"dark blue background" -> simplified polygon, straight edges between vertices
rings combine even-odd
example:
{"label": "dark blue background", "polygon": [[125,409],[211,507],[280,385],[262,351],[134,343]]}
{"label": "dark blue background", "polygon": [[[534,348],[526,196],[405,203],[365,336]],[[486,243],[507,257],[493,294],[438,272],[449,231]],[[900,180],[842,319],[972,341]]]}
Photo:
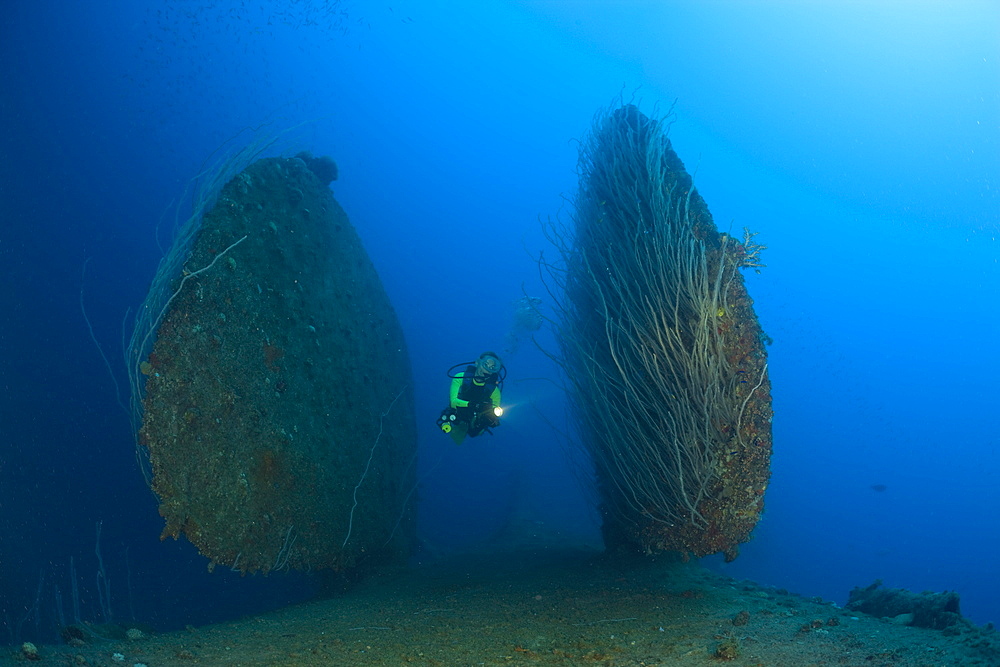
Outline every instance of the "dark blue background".
{"label": "dark blue background", "polygon": [[[15,2],[0,12],[0,527],[0,641],[53,637],[56,584],[67,601],[69,557],[80,574],[84,618],[97,620],[95,528],[99,520],[115,615],[167,628],[206,622],[306,598],[317,584],[301,574],[241,578],[226,571],[210,574],[189,544],[157,541],[162,524],[136,466],[128,421],[81,313],[80,298],[124,388],[121,335],[128,310],[141,302],[172,227],[174,205],[213,150],[252,141],[255,126],[265,135],[310,120],[286,140],[337,160],[341,174],[333,189],[363,238],[401,318],[410,345],[421,424],[420,530],[425,554],[483,547],[513,516],[573,544],[596,546],[599,525],[564,453],[566,417],[555,368],[528,344],[509,357],[508,416],[498,434],[456,447],[433,428],[447,388],[443,370],[488,348],[502,349],[521,290],[545,297],[534,258],[547,247],[538,219],[559,214],[575,187],[576,146],[596,111],[623,93],[651,113],[677,100],[673,141],[722,228],[759,230],[767,269],[747,277],[762,323],[771,337],[775,449],[766,516],[735,564],[710,563],[735,575],[843,602],[849,589],[881,577],[889,586],[960,591],[965,612],[977,622],[1000,621],[998,454],[996,379],[999,371],[1000,10],[995,3],[604,2],[269,2]],[[40,620],[23,622],[43,574]]]}

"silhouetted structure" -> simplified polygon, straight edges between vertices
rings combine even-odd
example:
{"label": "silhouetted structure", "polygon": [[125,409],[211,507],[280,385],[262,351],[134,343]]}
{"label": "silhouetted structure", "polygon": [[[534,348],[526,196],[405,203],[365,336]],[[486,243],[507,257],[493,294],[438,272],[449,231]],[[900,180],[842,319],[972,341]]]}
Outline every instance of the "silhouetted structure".
{"label": "silhouetted structure", "polygon": [[[184,230],[155,282],[129,351],[135,368],[133,406],[141,401],[140,444],[148,449],[152,486],[166,522],[162,537],[184,535],[212,562],[246,572],[284,569],[351,568],[363,556],[374,557],[405,548],[412,535],[412,515],[406,505],[413,486],[416,443],[410,366],[400,326],[375,271],[352,225],[326,185],[337,173],[332,160],[305,155],[291,159],[271,158],[253,162],[220,189],[210,210]],[[195,211],[209,208],[200,197]]]}

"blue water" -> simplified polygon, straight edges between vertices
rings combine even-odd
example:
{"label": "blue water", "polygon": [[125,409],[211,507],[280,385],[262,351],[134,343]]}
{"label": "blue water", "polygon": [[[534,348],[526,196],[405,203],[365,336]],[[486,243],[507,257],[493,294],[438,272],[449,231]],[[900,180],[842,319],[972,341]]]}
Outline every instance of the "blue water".
{"label": "blue water", "polygon": [[[706,562],[732,575],[844,602],[850,588],[881,579],[889,586],[960,592],[963,612],[977,623],[1000,621],[998,398],[1000,322],[1000,6],[993,2],[677,2],[624,4],[588,2],[269,2],[65,2],[12,0],[0,14],[0,591],[0,642],[55,639],[59,594],[70,617],[70,558],[78,574],[82,620],[131,619],[164,629],[219,620],[308,598],[319,586],[315,577],[295,573],[243,578],[226,570],[210,574],[189,543],[157,540],[163,523],[138,470],[128,421],[81,312],[81,302],[123,388],[122,323],[142,300],[170,234],[175,202],[215,149],[252,140],[251,126],[273,133],[306,120],[297,139],[315,153],[334,156],[342,174],[332,188],[363,239],[402,321],[414,367],[421,453],[420,533],[426,555],[481,545],[515,515],[583,546],[599,542],[599,523],[564,451],[565,412],[556,369],[529,344],[508,356],[507,417],[496,435],[455,446],[433,426],[447,392],[447,367],[504,345],[515,299],[526,293],[547,299],[535,261],[548,247],[539,220],[558,215],[575,188],[576,145],[596,112],[621,95],[651,114],[677,104],[671,138],[722,229],[758,231],[767,268],[746,278],[764,329],[775,340],[769,350],[775,414],[773,472],[765,516],[736,563]],[[97,585],[111,582],[110,605],[101,605]],[[107,579],[98,580],[98,544]]]}

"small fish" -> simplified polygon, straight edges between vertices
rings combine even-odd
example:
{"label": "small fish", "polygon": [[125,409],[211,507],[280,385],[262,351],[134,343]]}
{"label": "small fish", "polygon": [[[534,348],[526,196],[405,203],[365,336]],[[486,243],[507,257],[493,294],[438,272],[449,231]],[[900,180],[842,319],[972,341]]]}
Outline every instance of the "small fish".
{"label": "small fish", "polygon": [[880,493],[886,491],[888,487],[883,484],[874,484],[869,487],[874,491]]}

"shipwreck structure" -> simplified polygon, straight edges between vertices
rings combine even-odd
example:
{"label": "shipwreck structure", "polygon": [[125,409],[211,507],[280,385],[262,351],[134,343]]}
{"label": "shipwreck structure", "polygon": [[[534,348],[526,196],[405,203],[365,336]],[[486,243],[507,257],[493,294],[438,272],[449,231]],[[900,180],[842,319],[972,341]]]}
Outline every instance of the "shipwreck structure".
{"label": "shipwreck structure", "polygon": [[740,240],[717,230],[706,205],[667,138],[667,122],[649,118],[630,104],[599,115],[580,155],[580,185],[571,226],[551,230],[564,262],[552,272],[563,292],[557,324],[561,355],[582,439],[593,460],[608,547],[630,544],[648,552],[671,551],[698,556],[721,552],[732,560],[759,520],[768,479],[771,448],[771,404],[764,336],[753,310],[740,269],[760,267],[760,247],[748,230]]}
{"label": "shipwreck structure", "polygon": [[139,448],[165,523],[162,538],[185,535],[211,562],[244,572],[355,567],[361,558],[388,556],[406,549],[413,534],[412,512],[407,503],[413,488],[416,443],[410,363],[397,317],[357,234],[327,185],[337,176],[333,160],[302,154],[292,158],[242,159],[245,169],[223,168],[205,194],[196,197],[195,214],[183,228],[157,274],[129,348]]}

